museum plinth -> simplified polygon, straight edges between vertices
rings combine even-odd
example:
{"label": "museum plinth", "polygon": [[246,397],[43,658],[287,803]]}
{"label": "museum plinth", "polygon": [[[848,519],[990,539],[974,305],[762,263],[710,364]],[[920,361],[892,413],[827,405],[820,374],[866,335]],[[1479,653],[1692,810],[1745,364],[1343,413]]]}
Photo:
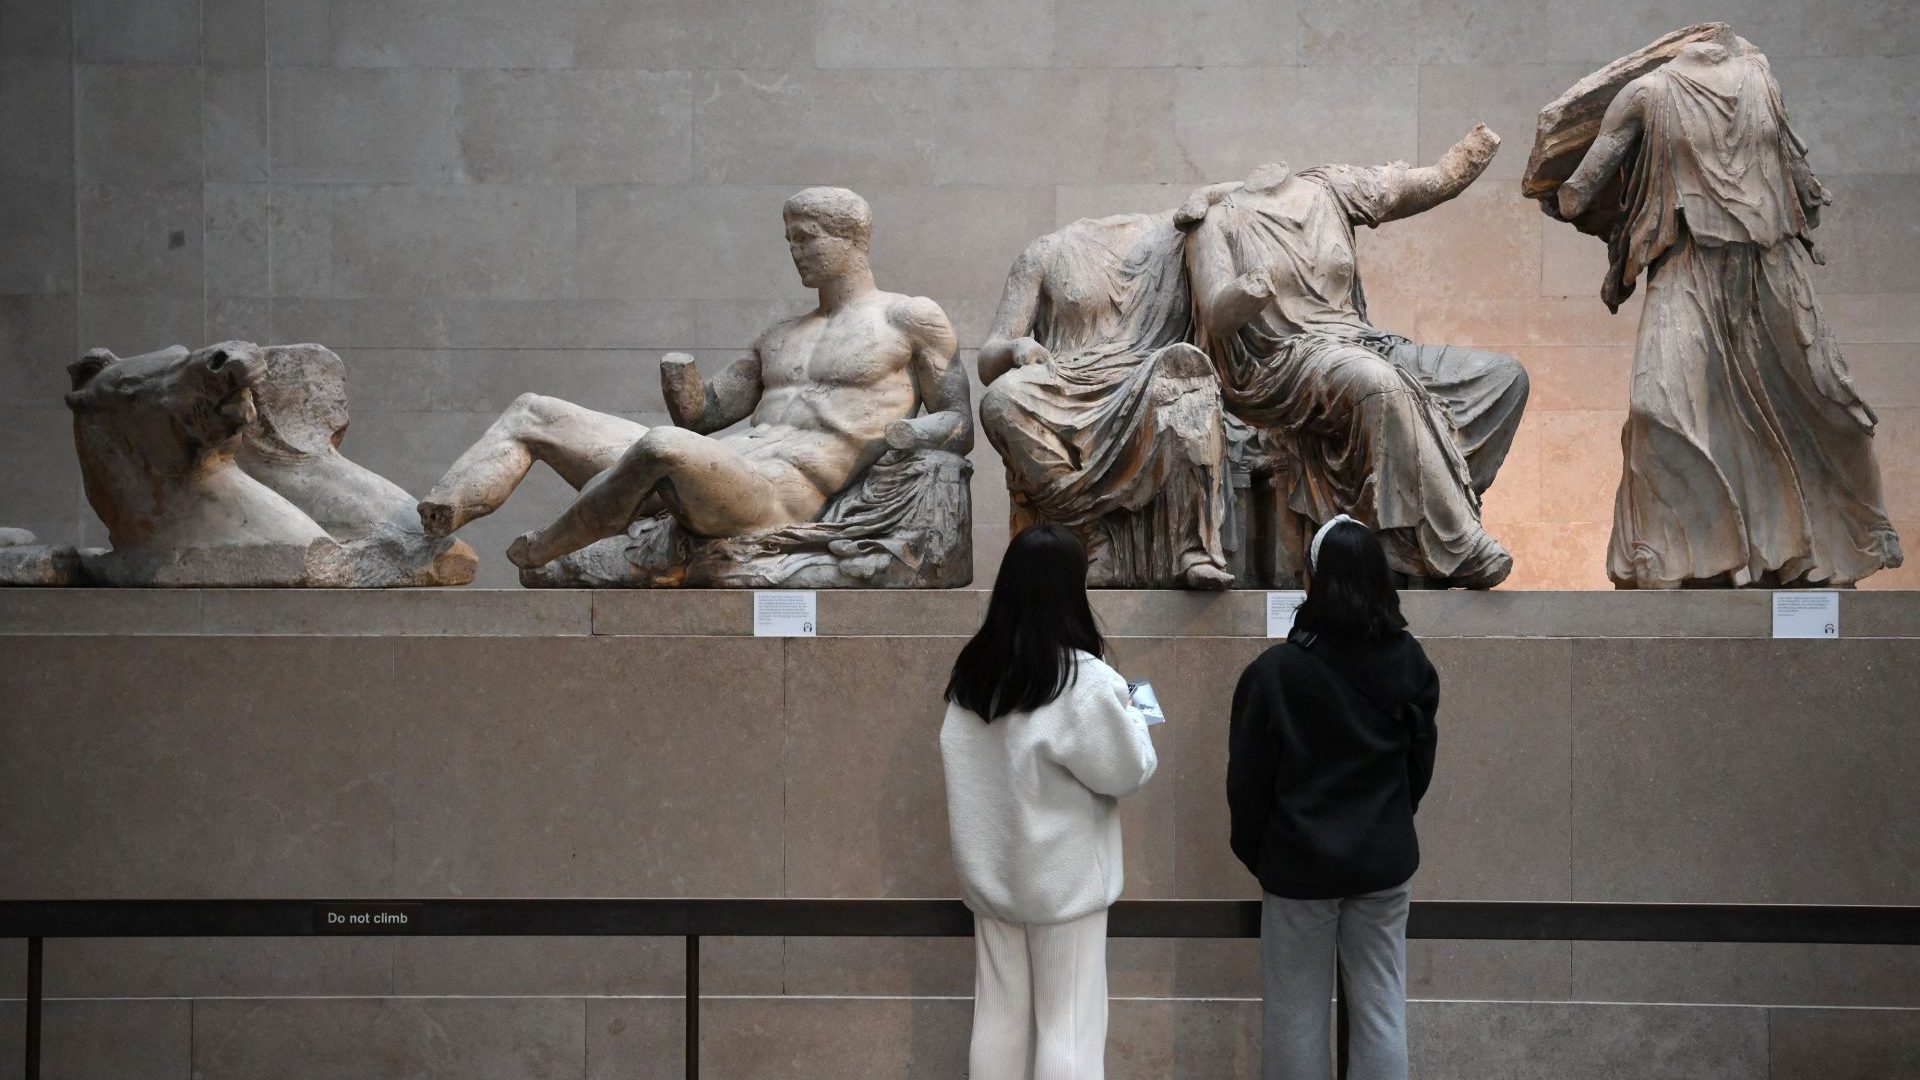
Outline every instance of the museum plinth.
{"label": "museum plinth", "polygon": [[[936,740],[946,668],[985,604],[981,591],[819,593],[819,638],[753,638],[750,595],[738,592],[83,590],[0,590],[0,897],[954,896]],[[1769,593],[1408,593],[1405,607],[1443,675],[1440,759],[1422,816],[1422,899],[1911,903],[1920,895],[1920,593],[1843,592],[1838,640],[1772,640]],[[679,941],[355,938],[51,942],[46,950],[48,1075],[666,1077],[680,1075]],[[1920,953],[1879,947],[1415,942],[1410,947],[1414,1072],[1425,1080],[1494,1077],[1866,1080],[1920,1073]],[[959,1077],[964,1071],[972,959],[967,940],[710,940],[703,970],[703,1074],[711,1078]],[[1255,888],[1227,850],[1223,778],[1227,706],[1240,668],[1267,645],[1262,595],[1107,592],[1094,599],[1122,672],[1153,681],[1171,722],[1157,730],[1160,774],[1125,807],[1129,897],[1252,897]],[[1257,1076],[1256,946],[1250,941],[1114,942],[1112,1076],[1124,1078]],[[19,1060],[25,948],[0,942],[0,1063]]]}

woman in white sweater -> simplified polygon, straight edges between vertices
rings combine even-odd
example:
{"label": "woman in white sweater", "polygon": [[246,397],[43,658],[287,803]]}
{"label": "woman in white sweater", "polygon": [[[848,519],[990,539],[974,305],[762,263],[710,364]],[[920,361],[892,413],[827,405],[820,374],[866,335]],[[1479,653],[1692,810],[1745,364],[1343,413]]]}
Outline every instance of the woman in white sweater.
{"label": "woman in white sweater", "polygon": [[941,740],[953,854],[965,902],[976,918],[976,1002],[970,1056],[970,1080],[1102,1080],[1107,1023],[1106,916],[1124,886],[1118,799],[1144,786],[1158,765],[1145,716],[1132,704],[1128,683],[1101,659],[1105,649],[1086,596],[1087,555],[1072,534],[1059,526],[1034,526],[1015,537],[1000,568],[983,626],[963,649],[952,670]]}

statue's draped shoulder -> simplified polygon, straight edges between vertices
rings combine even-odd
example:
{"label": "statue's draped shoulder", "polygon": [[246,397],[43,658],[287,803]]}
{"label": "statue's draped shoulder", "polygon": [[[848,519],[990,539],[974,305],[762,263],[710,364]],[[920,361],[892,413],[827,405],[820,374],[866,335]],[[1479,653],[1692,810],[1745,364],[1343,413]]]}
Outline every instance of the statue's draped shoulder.
{"label": "statue's draped shoulder", "polygon": [[1390,217],[1406,188],[1409,169],[1407,162],[1397,161],[1381,166],[1360,166],[1341,164],[1316,166],[1299,172],[1298,178],[1318,185],[1330,193],[1345,215],[1353,224],[1375,227]]}

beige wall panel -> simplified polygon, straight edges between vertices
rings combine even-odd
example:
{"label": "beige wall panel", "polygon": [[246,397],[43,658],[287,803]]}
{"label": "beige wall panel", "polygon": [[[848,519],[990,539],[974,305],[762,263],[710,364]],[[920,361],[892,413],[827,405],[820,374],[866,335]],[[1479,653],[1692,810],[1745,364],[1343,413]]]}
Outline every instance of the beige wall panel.
{"label": "beige wall panel", "polygon": [[[394,888],[411,895],[742,896],[781,895],[782,835],[788,814],[777,797],[785,758],[778,642],[600,638],[594,639],[412,639],[395,643],[396,697],[394,770],[411,779],[395,793]],[[548,676],[561,670],[570,676],[557,684]]]}
{"label": "beige wall panel", "polygon": [[1920,950],[1869,946],[1719,943],[1572,942],[1573,999],[1585,1001],[1638,1001],[1755,1004],[1793,1006],[1920,1007]]}
{"label": "beige wall panel", "polygon": [[0,669],[0,699],[11,703],[0,758],[0,789],[10,793],[0,819],[0,894],[20,898],[383,895],[394,889],[393,715],[384,705],[393,695],[389,642],[373,639],[145,638],[137,649],[112,651],[85,637],[7,638],[10,662]]}
{"label": "beige wall panel", "polygon": [[1574,649],[1572,758],[1573,897],[1581,900],[1812,903],[1905,903],[1920,889],[1920,849],[1910,833],[1885,827],[1920,812],[1920,789],[1911,783],[1920,750],[1908,733],[1911,704],[1920,694],[1920,670],[1905,643],[1892,641],[1660,642],[1622,640],[1581,642]]}
{"label": "beige wall panel", "polygon": [[1769,1038],[1771,1053],[1770,1080],[1861,1080],[1912,1074],[1920,1069],[1920,1010],[1847,1010],[1777,1009],[1769,1011]]}
{"label": "beige wall panel", "polygon": [[[43,1076],[49,1080],[190,1080],[193,1076],[191,1002],[162,1000],[120,1001],[51,1001],[46,1004],[42,1028]],[[24,1003],[18,1000],[0,1003],[0,1059],[11,1065],[24,1057]]]}
{"label": "beige wall panel", "polygon": [[582,1076],[586,1055],[585,1000],[557,998],[482,999],[440,998],[318,998],[269,1000],[221,999],[194,1003],[192,1075],[199,1080],[255,1077],[265,1073],[293,1080],[340,1080],[367,1075],[369,1067],[382,1076],[489,1077],[555,1080]]}
{"label": "beige wall panel", "polygon": [[331,22],[334,62],[344,67],[536,68],[570,66],[573,54],[575,4],[570,0],[332,0]]}

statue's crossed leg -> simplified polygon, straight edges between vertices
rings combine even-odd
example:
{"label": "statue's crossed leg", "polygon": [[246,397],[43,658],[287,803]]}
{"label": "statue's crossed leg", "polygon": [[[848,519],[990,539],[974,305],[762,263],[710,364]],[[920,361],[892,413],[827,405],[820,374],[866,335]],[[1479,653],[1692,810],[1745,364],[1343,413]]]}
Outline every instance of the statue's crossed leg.
{"label": "statue's crossed leg", "polygon": [[535,461],[543,461],[578,491],[611,466],[649,430],[645,426],[558,399],[529,393],[521,395],[449,469],[418,507],[423,526],[430,536],[444,536],[498,509],[519,485]]}

